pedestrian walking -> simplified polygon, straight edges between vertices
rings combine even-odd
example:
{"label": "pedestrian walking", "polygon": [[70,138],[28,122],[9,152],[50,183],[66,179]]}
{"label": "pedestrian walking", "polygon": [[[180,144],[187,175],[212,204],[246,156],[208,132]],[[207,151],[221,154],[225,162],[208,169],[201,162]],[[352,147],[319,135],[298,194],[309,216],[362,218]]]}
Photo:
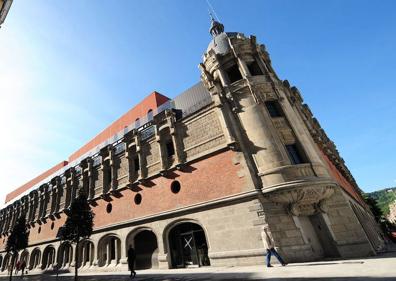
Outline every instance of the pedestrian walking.
{"label": "pedestrian walking", "polygon": [[275,247],[271,234],[269,233],[268,226],[265,226],[263,229],[262,235],[262,239],[265,247],[267,251],[266,260],[267,267],[272,267],[271,262],[271,256],[274,255],[278,260],[281,264],[283,266],[287,265],[287,264],[282,258],[276,250]]}
{"label": "pedestrian walking", "polygon": [[135,265],[135,261],[136,255],[134,248],[130,244],[128,251],[128,262],[129,270],[131,271],[130,278],[133,279],[136,275],[136,273],[134,269]]}
{"label": "pedestrian walking", "polygon": [[20,264],[22,263],[18,260],[16,263],[15,270],[15,275],[17,275],[19,270],[20,270]]}

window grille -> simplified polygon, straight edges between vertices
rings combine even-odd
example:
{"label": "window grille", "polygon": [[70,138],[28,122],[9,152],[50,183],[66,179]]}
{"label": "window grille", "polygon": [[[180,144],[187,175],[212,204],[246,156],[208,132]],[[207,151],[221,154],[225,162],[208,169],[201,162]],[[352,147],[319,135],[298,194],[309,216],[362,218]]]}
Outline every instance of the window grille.
{"label": "window grille", "polygon": [[115,154],[119,154],[123,152],[124,152],[126,147],[124,142],[122,142],[118,144],[114,147],[114,152]]}
{"label": "window grille", "polygon": [[93,161],[93,167],[96,167],[100,165],[102,161],[102,157],[100,156],[98,156],[94,158]]}
{"label": "window grille", "polygon": [[151,137],[155,134],[155,126],[152,126],[148,127],[148,128],[141,131],[141,140],[145,140]]}

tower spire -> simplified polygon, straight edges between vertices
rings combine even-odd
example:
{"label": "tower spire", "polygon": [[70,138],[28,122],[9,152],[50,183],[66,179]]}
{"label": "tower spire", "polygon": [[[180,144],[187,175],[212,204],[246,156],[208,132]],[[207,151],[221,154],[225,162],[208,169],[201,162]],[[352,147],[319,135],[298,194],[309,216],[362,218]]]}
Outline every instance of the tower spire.
{"label": "tower spire", "polygon": [[213,13],[209,13],[211,18],[211,26],[209,30],[209,31],[213,38],[214,37],[224,32],[224,25],[221,23],[215,20],[212,14]]}
{"label": "tower spire", "polygon": [[[213,7],[210,3],[209,0],[206,0],[207,3],[209,7],[209,13],[211,20],[211,26],[209,30],[209,31],[213,38],[214,37],[224,32],[224,25],[220,23],[216,13]],[[215,17],[213,15],[214,13]],[[215,18],[216,16],[216,20]]]}

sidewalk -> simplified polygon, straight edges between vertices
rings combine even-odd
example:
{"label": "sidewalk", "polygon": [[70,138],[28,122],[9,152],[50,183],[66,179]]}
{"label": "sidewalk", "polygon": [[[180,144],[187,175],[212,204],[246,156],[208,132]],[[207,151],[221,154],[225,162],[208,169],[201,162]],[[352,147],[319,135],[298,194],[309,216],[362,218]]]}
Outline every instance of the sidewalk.
{"label": "sidewalk", "polygon": [[[213,280],[258,280],[281,281],[322,281],[326,280],[341,281],[359,281],[363,280],[374,281],[387,281],[396,280],[396,252],[389,252],[378,256],[361,259],[330,261],[322,262],[300,263],[289,264],[285,268],[275,264],[273,268],[268,268],[261,266],[237,267],[208,267],[188,269],[152,270],[147,270],[137,271],[137,277],[133,280],[142,281],[185,281],[196,280],[200,281]],[[84,281],[103,280],[108,281],[129,280],[129,272],[106,273],[102,272],[100,273],[80,273],[80,280]],[[23,280],[52,281],[56,280],[55,276],[49,275],[32,275],[27,277]],[[73,280],[73,273],[59,275],[59,281],[66,281]],[[0,280],[8,280],[7,277],[1,277]],[[18,277],[12,280],[22,280]]]}

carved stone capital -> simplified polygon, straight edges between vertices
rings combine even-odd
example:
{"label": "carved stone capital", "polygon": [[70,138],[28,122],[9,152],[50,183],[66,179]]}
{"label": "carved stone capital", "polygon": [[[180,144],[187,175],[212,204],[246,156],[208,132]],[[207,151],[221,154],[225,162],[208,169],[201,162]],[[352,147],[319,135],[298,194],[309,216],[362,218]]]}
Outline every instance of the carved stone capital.
{"label": "carved stone capital", "polygon": [[327,208],[326,207],[325,201],[333,195],[335,189],[333,185],[320,185],[316,186],[307,186],[292,188],[294,189],[279,190],[266,194],[266,197],[272,202],[284,204],[287,209],[287,211],[296,216],[307,215],[312,215],[319,212],[326,212]]}

